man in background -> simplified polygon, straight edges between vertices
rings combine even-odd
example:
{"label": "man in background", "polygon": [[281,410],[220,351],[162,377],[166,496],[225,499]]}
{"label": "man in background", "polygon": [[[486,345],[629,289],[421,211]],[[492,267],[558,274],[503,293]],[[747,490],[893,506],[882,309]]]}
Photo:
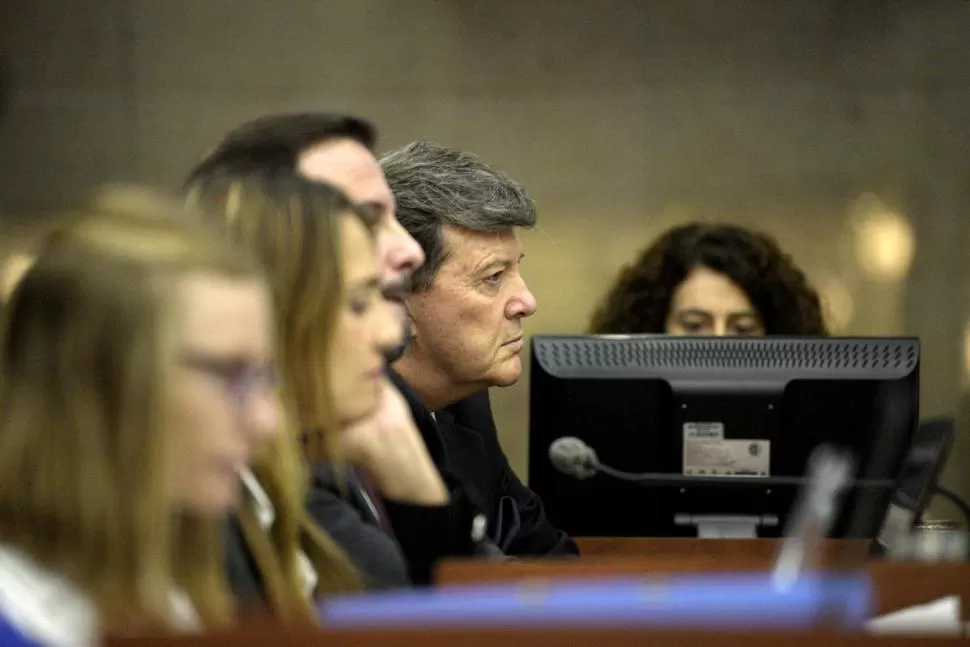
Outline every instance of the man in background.
{"label": "man in background", "polygon": [[411,406],[425,438],[438,436],[446,449],[447,465],[485,506],[490,539],[506,555],[527,556],[578,553],[571,538],[554,528],[545,515],[541,500],[516,477],[499,443],[489,401],[488,388],[513,385],[522,376],[523,320],[535,312],[537,304],[522,275],[523,250],[517,231],[536,225],[535,203],[520,184],[470,154],[422,140],[386,154],[380,162],[396,201],[399,221],[422,247],[426,261],[413,275],[413,292],[407,301],[411,318],[412,341],[393,369],[421,398]]}

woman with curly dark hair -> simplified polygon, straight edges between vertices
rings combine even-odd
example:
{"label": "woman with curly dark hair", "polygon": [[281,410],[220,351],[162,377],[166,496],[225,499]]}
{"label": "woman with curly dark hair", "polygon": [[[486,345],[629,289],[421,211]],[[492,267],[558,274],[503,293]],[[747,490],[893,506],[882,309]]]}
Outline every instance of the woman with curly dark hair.
{"label": "woman with curly dark hair", "polygon": [[686,335],[772,335],[817,336],[827,335],[820,298],[803,273],[771,236],[734,225],[694,223],[669,229],[640,254],[635,263],[624,268],[592,318],[590,333],[601,334],[663,333]]}

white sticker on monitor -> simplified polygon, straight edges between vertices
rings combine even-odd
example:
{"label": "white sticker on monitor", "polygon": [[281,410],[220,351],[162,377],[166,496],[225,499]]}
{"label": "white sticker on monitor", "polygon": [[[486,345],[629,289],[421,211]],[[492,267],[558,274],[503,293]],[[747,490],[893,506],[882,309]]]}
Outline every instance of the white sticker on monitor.
{"label": "white sticker on monitor", "polygon": [[723,423],[717,422],[691,422],[683,424],[684,438],[685,442],[689,439],[699,439],[703,440],[718,439],[723,439],[724,435],[724,427]]}
{"label": "white sticker on monitor", "polygon": [[722,437],[694,437],[684,425],[683,461],[683,474],[690,476],[732,476],[766,477],[770,475],[770,441],[760,440],[723,439],[723,426],[721,426]]}

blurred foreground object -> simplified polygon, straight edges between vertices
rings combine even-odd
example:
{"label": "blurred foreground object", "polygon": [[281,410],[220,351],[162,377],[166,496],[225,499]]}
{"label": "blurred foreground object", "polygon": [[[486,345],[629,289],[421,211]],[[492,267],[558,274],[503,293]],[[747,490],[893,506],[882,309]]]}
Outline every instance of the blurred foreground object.
{"label": "blurred foreground object", "polygon": [[809,459],[807,474],[809,481],[800,493],[791,517],[779,554],[773,575],[776,585],[783,590],[788,590],[810,567],[819,565],[822,541],[828,536],[839,513],[840,499],[850,484],[854,468],[854,462],[848,454],[822,444],[814,450]]}
{"label": "blurred foreground object", "polygon": [[889,559],[928,562],[962,562],[967,560],[970,543],[967,532],[961,530],[955,522],[939,521],[935,522],[924,522],[914,528],[912,532],[896,537],[895,541],[887,547],[887,555]]}
{"label": "blurred foreground object", "polygon": [[7,301],[22,277],[34,262],[34,256],[26,253],[16,253],[8,257],[0,269],[0,290],[2,290],[2,301]]}
{"label": "blurred foreground object", "polygon": [[772,576],[757,573],[677,574],[663,578],[625,577],[562,580],[544,583],[528,582],[440,588],[432,591],[416,590],[334,598],[322,603],[321,622],[329,628],[481,627],[496,626],[599,627],[808,629],[827,622],[846,630],[861,629],[873,609],[872,585],[867,574],[804,575],[784,591],[778,591]]}

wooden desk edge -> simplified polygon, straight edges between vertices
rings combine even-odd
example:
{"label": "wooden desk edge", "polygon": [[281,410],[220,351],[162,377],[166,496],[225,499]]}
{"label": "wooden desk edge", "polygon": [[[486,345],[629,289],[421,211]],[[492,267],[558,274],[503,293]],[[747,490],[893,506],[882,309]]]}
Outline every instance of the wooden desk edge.
{"label": "wooden desk edge", "polygon": [[440,630],[319,630],[230,633],[159,638],[118,638],[105,640],[105,647],[147,647],[151,644],[190,647],[215,647],[229,644],[244,647],[284,644],[293,646],[360,647],[368,646],[451,647],[458,645],[465,647],[506,647],[512,645],[528,645],[532,647],[585,647],[589,645],[624,647],[640,647],[645,644],[655,647],[686,647],[716,645],[723,647],[776,647],[779,643],[789,647],[827,647],[834,644],[864,647],[914,647],[922,645],[965,645],[966,641],[956,637],[892,637],[850,633],[817,632],[683,631],[659,631],[600,629],[509,629],[477,628],[473,630],[444,629]]}

